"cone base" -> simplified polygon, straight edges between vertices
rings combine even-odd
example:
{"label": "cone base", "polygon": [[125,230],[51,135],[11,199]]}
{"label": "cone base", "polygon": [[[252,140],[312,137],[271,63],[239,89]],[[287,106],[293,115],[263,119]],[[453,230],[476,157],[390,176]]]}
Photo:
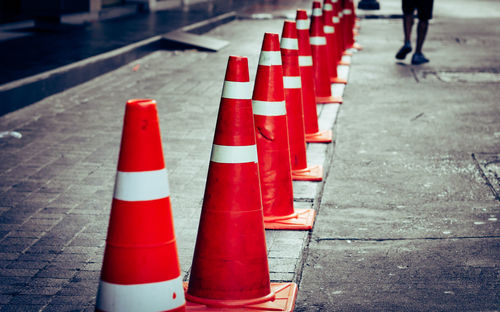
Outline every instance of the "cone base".
{"label": "cone base", "polygon": [[318,165],[313,165],[315,166],[308,167],[304,169],[294,170],[292,170],[292,180],[295,181],[322,181],[323,179],[323,170],[322,166]]}
{"label": "cone base", "polygon": [[330,77],[330,83],[336,83],[343,84],[347,84],[347,80],[336,77]]}
{"label": "cone base", "polygon": [[[206,301],[214,301],[222,305],[224,307],[210,305],[210,306],[189,301],[188,297],[186,295],[186,306],[185,311],[195,312],[198,311],[222,311],[234,311],[243,312],[274,311],[293,312],[298,289],[297,284],[293,283],[271,283],[271,294],[275,294],[265,302],[246,304],[241,305],[241,302],[246,300],[214,300],[206,299]],[[188,283],[184,281],[184,289],[187,291]],[[234,305],[235,302],[238,305]]]}
{"label": "cone base", "polygon": [[308,134],[306,133],[305,135],[306,143],[328,143],[332,142],[332,130],[327,130],[319,131],[315,133]]}
{"label": "cone base", "polygon": [[360,44],[356,43],[355,42],[352,46],[352,48],[358,50],[358,51],[363,50],[363,48]]}
{"label": "cone base", "polygon": [[317,96],[316,99],[316,103],[319,104],[323,104],[336,103],[341,104],[343,101],[342,97],[336,96],[327,96],[321,97]]}
{"label": "cone base", "polygon": [[266,217],[264,217],[264,223],[265,229],[284,230],[311,230],[314,223],[315,215],[315,209],[295,209],[295,212],[286,219],[283,219],[283,217],[277,217],[277,220],[266,220]]}

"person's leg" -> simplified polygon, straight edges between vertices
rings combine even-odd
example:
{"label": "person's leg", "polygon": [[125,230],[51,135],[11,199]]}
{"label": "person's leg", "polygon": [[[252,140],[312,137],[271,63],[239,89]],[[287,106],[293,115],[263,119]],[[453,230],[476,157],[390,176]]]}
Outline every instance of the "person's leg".
{"label": "person's leg", "polygon": [[418,14],[419,22],[417,28],[417,35],[416,48],[415,53],[412,58],[412,64],[417,65],[429,62],[429,60],[424,56],[422,52],[422,48],[424,44],[428,29],[429,25],[429,20],[432,18],[433,0],[422,0],[418,6]]}
{"label": "person's leg", "polygon": [[403,19],[403,27],[405,44],[407,44],[411,45],[411,37],[412,29],[414,22],[413,14],[408,14],[410,15],[404,14]]}
{"label": "person's leg", "polygon": [[403,22],[404,45],[400,49],[397,53],[395,57],[398,59],[403,60],[406,56],[406,55],[412,51],[411,44],[411,38],[412,28],[414,23],[413,12],[415,11],[416,5],[414,0],[402,0]]}
{"label": "person's leg", "polygon": [[422,49],[426,36],[428,28],[429,21],[427,20],[419,20],[419,22],[417,28],[417,35],[416,48],[415,53],[422,53]]}

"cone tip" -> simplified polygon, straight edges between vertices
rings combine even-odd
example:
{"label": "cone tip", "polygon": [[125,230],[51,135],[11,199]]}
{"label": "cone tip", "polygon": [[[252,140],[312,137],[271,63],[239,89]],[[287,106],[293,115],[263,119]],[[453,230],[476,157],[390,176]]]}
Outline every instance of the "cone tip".
{"label": "cone tip", "polygon": [[156,105],[156,101],[153,99],[131,99],[126,102],[127,107],[140,107],[145,108],[149,106],[154,106]]}
{"label": "cone tip", "polygon": [[299,20],[299,19],[301,20],[308,19],[307,11],[304,9],[297,9],[296,19]]}
{"label": "cone tip", "polygon": [[283,32],[282,37],[287,38],[297,38],[296,22],[287,20],[285,20],[284,23],[283,28]]}
{"label": "cone tip", "polygon": [[264,51],[280,51],[280,46],[279,35],[276,33],[270,33],[266,32],[264,36],[263,44],[262,49]]}
{"label": "cone tip", "polygon": [[228,62],[225,79],[227,81],[245,82],[249,82],[248,58],[243,56],[229,56]]}
{"label": "cone tip", "polygon": [[321,8],[321,2],[319,1],[313,1],[313,9],[317,8]]}

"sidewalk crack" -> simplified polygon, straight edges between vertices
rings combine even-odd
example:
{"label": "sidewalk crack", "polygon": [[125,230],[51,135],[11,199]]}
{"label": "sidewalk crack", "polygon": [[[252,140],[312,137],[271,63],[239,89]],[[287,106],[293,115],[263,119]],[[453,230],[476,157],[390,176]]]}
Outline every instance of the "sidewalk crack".
{"label": "sidewalk crack", "polygon": [[336,237],[331,238],[325,237],[327,238],[316,238],[315,240],[316,242],[327,241],[353,241],[372,242],[395,241],[406,241],[429,240],[451,240],[474,239],[495,239],[500,238],[500,235],[488,235],[484,236],[461,236],[439,237],[424,237],[406,238],[402,237],[396,238],[340,238],[342,237],[334,238]]}

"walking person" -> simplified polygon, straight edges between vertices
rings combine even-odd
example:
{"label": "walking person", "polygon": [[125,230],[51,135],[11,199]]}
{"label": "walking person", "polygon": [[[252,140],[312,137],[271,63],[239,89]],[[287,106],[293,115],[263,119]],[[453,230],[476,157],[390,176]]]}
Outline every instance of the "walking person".
{"label": "walking person", "polygon": [[418,65],[429,62],[422,52],[422,49],[428,29],[429,21],[432,17],[433,5],[433,0],[402,0],[403,20],[404,40],[404,44],[398,52],[395,57],[400,60],[405,59],[406,55],[412,51],[411,40],[411,34],[414,21],[413,13],[417,10],[419,22],[418,21],[417,32],[416,48],[411,61],[412,65]]}

